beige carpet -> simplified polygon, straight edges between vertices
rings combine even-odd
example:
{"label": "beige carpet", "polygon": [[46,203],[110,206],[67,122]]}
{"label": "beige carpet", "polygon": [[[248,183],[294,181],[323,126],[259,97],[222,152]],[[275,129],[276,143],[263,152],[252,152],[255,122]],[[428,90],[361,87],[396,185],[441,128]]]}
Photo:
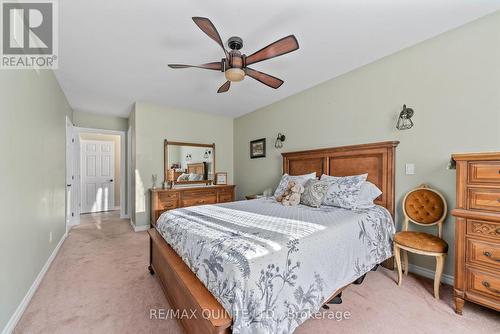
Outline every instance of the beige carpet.
{"label": "beige carpet", "polygon": [[[119,220],[117,212],[83,216],[81,225],[72,229],[68,237],[15,330],[15,333],[183,333],[176,320],[150,320],[150,308],[169,308],[155,277],[147,271],[149,250],[146,232],[134,233],[127,220]],[[370,272],[362,285],[349,287],[344,293],[343,304],[333,306],[329,312],[350,312],[350,318],[339,321],[327,318],[307,321],[294,333],[500,333],[500,314],[493,311],[467,302],[462,316],[455,315],[452,308],[451,287],[442,286],[442,300],[436,301],[432,295],[432,281],[414,276],[405,277],[402,288],[396,286],[394,273],[380,267],[377,272]]]}

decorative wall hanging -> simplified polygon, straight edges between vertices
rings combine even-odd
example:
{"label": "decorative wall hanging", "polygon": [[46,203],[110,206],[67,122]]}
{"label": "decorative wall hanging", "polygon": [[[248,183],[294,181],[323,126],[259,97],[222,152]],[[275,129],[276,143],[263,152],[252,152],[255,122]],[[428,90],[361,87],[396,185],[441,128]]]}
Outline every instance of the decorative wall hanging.
{"label": "decorative wall hanging", "polygon": [[262,139],[254,140],[250,142],[250,157],[251,159],[258,158],[262,158],[266,156],[266,140],[267,139],[263,138]]}

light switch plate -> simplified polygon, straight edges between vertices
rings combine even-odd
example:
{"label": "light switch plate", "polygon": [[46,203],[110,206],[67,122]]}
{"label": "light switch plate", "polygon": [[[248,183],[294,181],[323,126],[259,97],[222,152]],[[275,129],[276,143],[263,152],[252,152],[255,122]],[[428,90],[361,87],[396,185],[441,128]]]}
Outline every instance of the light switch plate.
{"label": "light switch plate", "polygon": [[415,173],[415,164],[411,163],[406,163],[405,168],[406,175],[414,175]]}

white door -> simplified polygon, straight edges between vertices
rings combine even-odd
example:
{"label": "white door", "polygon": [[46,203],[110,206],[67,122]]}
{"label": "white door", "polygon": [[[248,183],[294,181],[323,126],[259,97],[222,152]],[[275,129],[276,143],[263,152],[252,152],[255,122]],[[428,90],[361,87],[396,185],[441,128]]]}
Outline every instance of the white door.
{"label": "white door", "polygon": [[115,149],[114,142],[107,141],[81,140],[80,150],[81,152],[81,195],[81,213],[108,211],[114,209],[114,163],[115,157],[114,153]]}

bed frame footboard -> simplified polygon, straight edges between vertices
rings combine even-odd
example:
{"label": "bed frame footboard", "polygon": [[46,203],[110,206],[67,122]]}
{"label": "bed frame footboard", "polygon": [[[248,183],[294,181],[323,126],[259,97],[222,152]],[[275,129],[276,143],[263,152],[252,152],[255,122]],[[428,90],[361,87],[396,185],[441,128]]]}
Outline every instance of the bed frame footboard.
{"label": "bed frame footboard", "polygon": [[231,329],[232,319],[228,313],[177,254],[161,236],[155,228],[151,228],[148,232],[150,239],[150,264],[148,268],[151,274],[155,274],[172,309],[178,310],[180,315],[184,312],[191,316],[178,318],[187,333],[205,333],[209,334],[222,333],[231,333]]}

